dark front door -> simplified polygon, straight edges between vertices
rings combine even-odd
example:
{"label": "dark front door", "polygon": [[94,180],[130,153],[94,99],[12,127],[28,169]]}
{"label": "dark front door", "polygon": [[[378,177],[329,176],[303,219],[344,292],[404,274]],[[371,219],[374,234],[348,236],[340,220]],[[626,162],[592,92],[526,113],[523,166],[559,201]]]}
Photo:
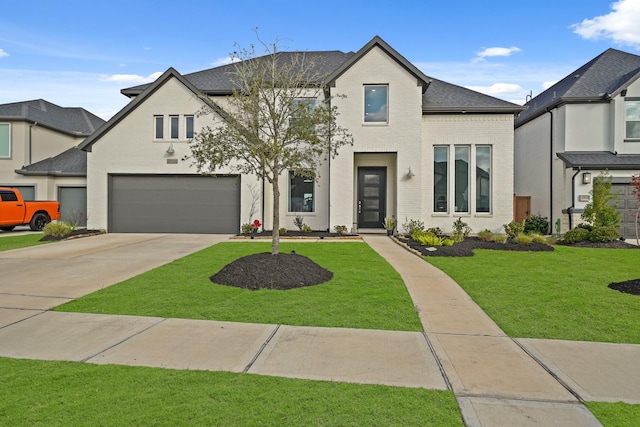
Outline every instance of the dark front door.
{"label": "dark front door", "polygon": [[384,228],[383,223],[386,213],[386,168],[382,167],[376,168],[362,167],[358,169],[358,228]]}

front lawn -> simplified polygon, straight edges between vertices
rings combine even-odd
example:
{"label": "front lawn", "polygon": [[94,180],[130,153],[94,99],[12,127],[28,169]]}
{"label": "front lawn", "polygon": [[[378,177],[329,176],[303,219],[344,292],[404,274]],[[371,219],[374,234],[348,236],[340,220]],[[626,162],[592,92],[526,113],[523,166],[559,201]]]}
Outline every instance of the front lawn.
{"label": "front lawn", "polygon": [[270,242],[223,242],[121,283],[57,307],[58,311],[135,315],[291,325],[417,331],[423,329],[406,288],[398,273],[381,257],[367,245],[361,242],[326,242],[308,243],[282,242],[280,248],[283,253],[292,251],[308,257],[334,273],[332,280],[319,285],[289,290],[262,290],[254,291],[211,283],[209,278],[231,261],[248,254],[270,251]]}
{"label": "front lawn", "polygon": [[0,383],[0,416],[3,425],[90,426],[175,426],[187,425],[208,426],[350,426],[358,425],[401,426],[464,426],[453,393],[448,391],[431,391],[423,389],[313,381],[221,372],[191,371],[109,365],[102,366],[83,363],[0,359],[0,371],[3,379]]}
{"label": "front lawn", "polygon": [[34,234],[21,235],[11,236],[4,236],[0,237],[0,251],[4,251],[43,244],[51,242],[45,241],[40,241],[44,235],[41,233],[36,233]]}
{"label": "front lawn", "polygon": [[634,405],[621,402],[610,403],[606,402],[585,402],[585,406],[592,412],[605,427],[637,427],[640,422],[640,405]]}
{"label": "front lawn", "polygon": [[599,249],[556,246],[554,252],[510,252],[487,250],[476,250],[474,257],[462,258],[426,258],[428,262],[441,269],[456,281],[509,336],[527,338],[542,338],[587,341],[640,344],[640,296],[622,293],[608,288],[610,283],[640,278],[640,251],[633,249]]}

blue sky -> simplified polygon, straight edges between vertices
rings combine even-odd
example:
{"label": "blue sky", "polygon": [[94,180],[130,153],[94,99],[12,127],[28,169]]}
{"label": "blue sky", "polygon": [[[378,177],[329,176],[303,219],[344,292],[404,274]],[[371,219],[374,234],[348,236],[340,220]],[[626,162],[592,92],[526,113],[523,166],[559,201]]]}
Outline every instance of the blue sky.
{"label": "blue sky", "polygon": [[227,61],[235,43],[247,48],[256,41],[255,27],[261,39],[269,43],[279,41],[280,50],[327,50],[356,51],[377,34],[427,75],[520,104],[524,103],[527,94],[536,94],[610,47],[640,55],[640,0],[592,0],[480,1],[474,0],[440,1],[425,0],[367,1],[246,1],[230,2],[195,0],[182,3],[173,1],[120,1],[32,0],[27,2],[4,2],[0,15],[0,104],[42,98],[65,107],[83,107],[106,119],[126,105],[129,99],[120,94],[120,89],[150,81],[171,66],[184,74],[217,66]]}

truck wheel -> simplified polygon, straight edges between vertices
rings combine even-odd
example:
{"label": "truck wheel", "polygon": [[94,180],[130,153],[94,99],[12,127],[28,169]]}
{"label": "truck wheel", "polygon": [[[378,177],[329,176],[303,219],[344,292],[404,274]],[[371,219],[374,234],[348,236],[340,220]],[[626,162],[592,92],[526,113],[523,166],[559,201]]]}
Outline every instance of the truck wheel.
{"label": "truck wheel", "polygon": [[12,230],[16,227],[14,226],[8,226],[4,227],[0,227],[0,230],[7,232],[13,231]]}
{"label": "truck wheel", "polygon": [[31,230],[34,231],[42,231],[45,226],[50,222],[50,220],[49,216],[45,213],[40,212],[35,214],[34,215],[29,224]]}

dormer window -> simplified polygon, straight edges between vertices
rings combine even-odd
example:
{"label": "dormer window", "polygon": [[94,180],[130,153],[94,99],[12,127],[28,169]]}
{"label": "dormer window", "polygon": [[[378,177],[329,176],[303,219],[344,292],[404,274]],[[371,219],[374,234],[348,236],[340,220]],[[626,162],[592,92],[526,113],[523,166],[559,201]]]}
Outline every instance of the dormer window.
{"label": "dormer window", "polygon": [[376,85],[364,85],[364,123],[388,123],[388,85],[382,85],[378,84]]}

